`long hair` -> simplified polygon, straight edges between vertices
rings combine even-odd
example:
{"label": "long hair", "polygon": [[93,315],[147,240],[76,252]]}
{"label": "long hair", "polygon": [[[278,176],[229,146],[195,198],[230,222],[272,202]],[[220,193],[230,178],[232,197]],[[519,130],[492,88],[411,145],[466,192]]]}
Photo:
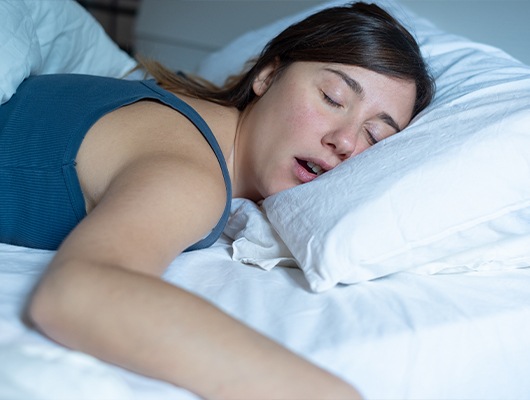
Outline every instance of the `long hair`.
{"label": "long hair", "polygon": [[273,63],[277,65],[275,78],[291,64],[300,61],[337,63],[361,67],[386,76],[416,82],[416,97],[413,113],[413,117],[426,107],[434,97],[435,85],[415,39],[400,23],[377,5],[358,2],[347,5],[324,9],[289,27],[269,42],[257,58],[250,62],[246,72],[229,78],[223,86],[218,87],[203,79],[174,73],[158,63],[151,61],[142,62],[143,66],[165,89],[244,110],[257,99],[252,87],[253,82],[263,68]]}

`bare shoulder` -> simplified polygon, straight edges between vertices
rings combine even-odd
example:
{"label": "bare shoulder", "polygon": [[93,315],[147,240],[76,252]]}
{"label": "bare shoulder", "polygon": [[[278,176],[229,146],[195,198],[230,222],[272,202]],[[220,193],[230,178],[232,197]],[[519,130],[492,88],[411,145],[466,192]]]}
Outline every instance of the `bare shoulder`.
{"label": "bare shoulder", "polygon": [[[111,113],[96,123],[87,136],[78,155],[78,171],[85,196],[91,205],[89,214],[65,242],[78,255],[83,252],[88,258],[101,253],[110,259],[104,261],[142,269],[144,265],[165,266],[181,251],[207,234],[219,220],[226,203],[226,188],[217,158],[206,141],[191,122],[172,109],[153,102],[140,102]],[[90,251],[87,242],[94,246]]]}
{"label": "bare shoulder", "polygon": [[197,163],[212,167],[212,171],[219,169],[214,156],[209,146],[197,129],[187,118],[171,108],[154,101],[141,101],[131,105],[123,107],[106,115],[98,121],[94,125],[88,132],[82,144],[77,157],[78,171],[79,178],[90,210],[94,205],[98,203],[108,184],[118,172],[131,162],[137,159],[159,154],[170,155],[176,159],[183,158],[187,161],[197,160]]}

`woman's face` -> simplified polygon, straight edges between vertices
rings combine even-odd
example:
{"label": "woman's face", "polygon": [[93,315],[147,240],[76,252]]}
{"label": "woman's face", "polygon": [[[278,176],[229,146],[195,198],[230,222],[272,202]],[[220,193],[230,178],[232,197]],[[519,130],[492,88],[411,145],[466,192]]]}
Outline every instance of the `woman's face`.
{"label": "woman's face", "polygon": [[308,62],[297,62],[288,67],[276,79],[272,78],[273,66],[264,69],[256,79],[253,88],[259,98],[242,122],[242,127],[247,133],[242,140],[245,149],[243,162],[247,172],[245,177],[253,182],[254,198],[264,198],[280,191],[311,181],[322,173],[335,167],[343,161],[358,154],[378,142],[404,129],[410,121],[415,101],[416,90],[414,82],[395,79],[358,67],[339,64]]}

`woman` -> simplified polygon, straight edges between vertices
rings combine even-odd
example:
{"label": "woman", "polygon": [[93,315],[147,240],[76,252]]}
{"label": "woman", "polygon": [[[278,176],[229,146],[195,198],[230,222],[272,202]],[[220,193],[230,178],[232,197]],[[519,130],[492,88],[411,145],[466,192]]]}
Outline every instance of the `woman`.
{"label": "woman", "polygon": [[346,383],[300,358],[230,318],[205,301],[159,279],[165,268],[181,251],[208,246],[219,237],[227,217],[232,195],[258,201],[269,195],[308,182],[379,141],[402,130],[431,100],[434,87],[413,37],[390,16],[376,6],[361,3],[324,10],[291,27],[270,42],[251,69],[222,88],[215,88],[201,81],[174,75],[155,63],[146,65],[157,82],[134,82],[75,75],[57,75],[29,78],[0,110],[1,216],[0,240],[7,243],[58,250],[28,305],[28,315],[37,328],[54,340],[142,374],[173,383],[206,398],[356,398],[359,394]]}

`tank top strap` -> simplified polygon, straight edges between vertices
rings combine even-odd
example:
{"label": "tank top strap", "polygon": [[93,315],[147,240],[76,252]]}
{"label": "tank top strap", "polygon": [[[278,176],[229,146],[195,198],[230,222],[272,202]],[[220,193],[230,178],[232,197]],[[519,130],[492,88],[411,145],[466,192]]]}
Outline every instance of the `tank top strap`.
{"label": "tank top strap", "polygon": [[212,131],[202,117],[190,106],[172,93],[158,86],[154,80],[147,80],[142,83],[160,95],[160,101],[176,110],[186,117],[201,133],[210,146],[216,156],[220,166],[224,180],[226,188],[227,199],[223,213],[220,219],[209,235],[199,241],[186,249],[185,251],[189,251],[203,248],[211,246],[221,235],[228,220],[230,213],[232,194],[232,190],[230,178],[225,158],[217,141]]}

